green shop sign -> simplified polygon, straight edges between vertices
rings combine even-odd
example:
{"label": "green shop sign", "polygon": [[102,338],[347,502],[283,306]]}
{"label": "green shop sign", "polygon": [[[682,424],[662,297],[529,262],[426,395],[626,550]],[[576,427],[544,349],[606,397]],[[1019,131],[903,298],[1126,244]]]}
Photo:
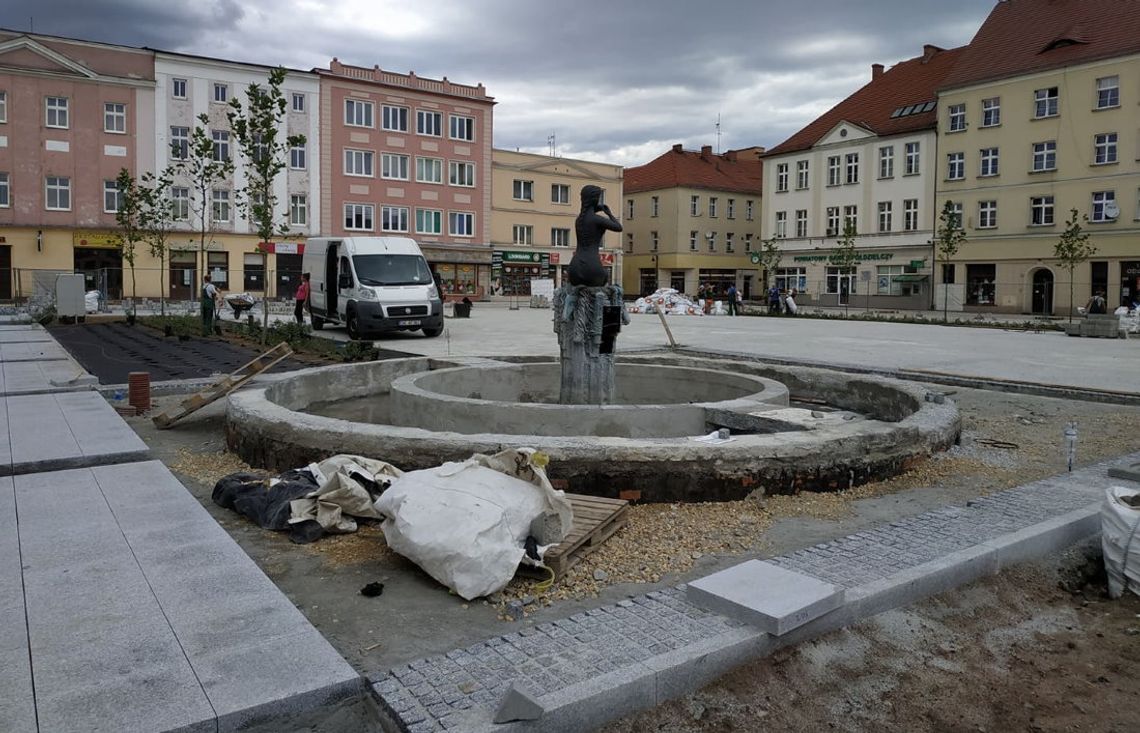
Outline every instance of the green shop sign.
{"label": "green shop sign", "polygon": [[531,263],[537,263],[541,262],[541,253],[537,252],[524,252],[502,251],[502,262],[508,262]]}
{"label": "green shop sign", "polygon": [[[888,261],[893,259],[894,254],[887,252],[856,252],[855,259],[856,264],[868,261]],[[836,254],[821,254],[819,255],[802,255],[793,257],[793,262],[835,262],[838,258]]]}

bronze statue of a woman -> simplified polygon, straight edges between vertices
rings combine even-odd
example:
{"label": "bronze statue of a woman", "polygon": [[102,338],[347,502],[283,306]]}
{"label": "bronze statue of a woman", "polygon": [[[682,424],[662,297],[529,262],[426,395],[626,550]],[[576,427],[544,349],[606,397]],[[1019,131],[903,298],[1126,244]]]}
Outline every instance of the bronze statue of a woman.
{"label": "bronze statue of a woman", "polygon": [[581,196],[582,207],[575,223],[576,249],[568,270],[570,284],[576,286],[601,287],[608,283],[608,274],[600,259],[600,250],[603,234],[607,231],[622,232],[622,225],[613,215],[608,206],[600,203],[602,188],[592,185],[582,187]]}

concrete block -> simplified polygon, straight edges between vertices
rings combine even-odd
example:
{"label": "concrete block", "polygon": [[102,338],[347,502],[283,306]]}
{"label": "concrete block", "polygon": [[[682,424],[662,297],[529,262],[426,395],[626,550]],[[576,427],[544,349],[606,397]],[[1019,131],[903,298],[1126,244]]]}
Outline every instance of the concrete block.
{"label": "concrete block", "polygon": [[71,360],[70,356],[64,348],[54,341],[41,341],[43,342],[20,343],[0,343],[0,362],[33,361],[48,361]]}
{"label": "concrete block", "polygon": [[539,720],[544,712],[543,706],[530,694],[521,688],[518,683],[514,681],[510,686],[499,705],[493,718],[494,723],[503,723],[517,721]]}
{"label": "concrete block", "polygon": [[0,372],[3,376],[0,391],[3,395],[27,395],[74,391],[87,391],[93,389],[92,377],[70,360],[59,361],[13,362],[0,362]]}
{"label": "concrete block", "polygon": [[1099,533],[1101,528],[1100,503],[1096,502],[1086,507],[1030,526],[1018,531],[1006,534],[984,543],[983,547],[993,548],[998,571],[1015,564],[1047,555],[1068,547],[1083,539]]}
{"label": "concrete block", "polygon": [[696,605],[754,625],[771,634],[779,636],[843,604],[844,590],[813,577],[785,569],[767,562],[752,560],[691,582],[687,585],[687,599]]}
{"label": "concrete block", "polygon": [[22,572],[16,523],[17,519],[13,479],[0,477],[0,661],[0,719],[6,728],[15,731],[36,731],[36,724],[34,697],[25,611]]}
{"label": "concrete block", "polygon": [[1135,482],[1140,482],[1140,460],[1132,459],[1119,462],[1108,469],[1108,476]]}
{"label": "concrete block", "polygon": [[861,620],[887,610],[903,606],[997,572],[996,551],[991,547],[980,545],[961,550],[923,564],[912,567],[883,579],[848,590],[846,601],[851,604],[854,620]]}
{"label": "concrete block", "polygon": [[767,655],[774,646],[773,636],[748,626],[732,628],[724,633],[645,660],[643,664],[655,672],[657,705],[690,693],[717,679],[733,669],[750,661]]}
{"label": "concrete block", "polygon": [[57,343],[53,337],[42,327],[38,329],[20,328],[10,328],[0,329],[0,344],[21,343],[41,343],[46,342],[53,343]]}

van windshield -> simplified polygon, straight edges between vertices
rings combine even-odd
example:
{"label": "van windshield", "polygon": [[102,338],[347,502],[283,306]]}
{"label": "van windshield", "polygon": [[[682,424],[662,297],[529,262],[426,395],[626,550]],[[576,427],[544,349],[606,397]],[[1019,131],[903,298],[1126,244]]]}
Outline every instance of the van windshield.
{"label": "van windshield", "polygon": [[353,256],[353,263],[358,281],[363,285],[384,286],[429,284],[433,282],[432,275],[424,258],[419,255],[370,254]]}

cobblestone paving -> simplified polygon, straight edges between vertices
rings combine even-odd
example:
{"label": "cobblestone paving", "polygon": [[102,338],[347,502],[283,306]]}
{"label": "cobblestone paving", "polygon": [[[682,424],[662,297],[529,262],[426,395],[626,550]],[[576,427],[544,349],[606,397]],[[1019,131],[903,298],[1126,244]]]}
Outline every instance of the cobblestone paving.
{"label": "cobblestone paving", "polygon": [[[724,616],[702,610],[686,601],[683,586],[646,594],[563,619],[526,628],[435,657],[415,661],[394,669],[374,683],[374,690],[393,718],[409,733],[428,733],[456,729],[463,712],[477,706],[493,711],[513,680],[525,680],[527,689],[539,696],[727,632],[741,624]],[[1119,459],[970,501],[966,505],[941,508],[768,560],[774,564],[828,581],[848,589],[885,578],[918,565],[1084,507],[1099,499],[1102,488],[1111,484],[1106,470]]]}

